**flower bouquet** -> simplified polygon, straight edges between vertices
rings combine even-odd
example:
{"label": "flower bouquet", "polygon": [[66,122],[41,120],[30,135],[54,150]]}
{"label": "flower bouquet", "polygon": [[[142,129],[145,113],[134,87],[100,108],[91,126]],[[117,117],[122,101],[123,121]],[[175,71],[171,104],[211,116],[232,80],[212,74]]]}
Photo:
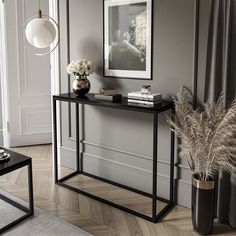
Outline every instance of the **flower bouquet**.
{"label": "flower bouquet", "polygon": [[79,60],[73,60],[67,67],[67,73],[71,75],[72,74],[76,76],[76,78],[73,83],[73,90],[77,95],[82,96],[83,96],[89,92],[90,88],[90,82],[87,78],[89,75],[94,73],[95,71],[94,67],[92,62],[87,60],[88,59],[83,59]]}
{"label": "flower bouquet", "polygon": [[89,75],[94,73],[94,67],[92,62],[87,60],[88,59],[83,59],[79,60],[74,60],[67,66],[67,70],[68,74],[74,74],[76,76],[89,76]]}

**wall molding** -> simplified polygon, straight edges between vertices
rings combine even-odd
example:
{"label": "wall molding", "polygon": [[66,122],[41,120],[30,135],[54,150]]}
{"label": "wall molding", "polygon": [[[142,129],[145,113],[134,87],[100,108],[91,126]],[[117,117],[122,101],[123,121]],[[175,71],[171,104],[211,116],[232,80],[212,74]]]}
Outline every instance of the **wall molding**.
{"label": "wall molding", "polygon": [[[137,158],[149,160],[153,160],[153,157],[144,155],[141,155],[137,153],[131,152],[124,150],[120,149],[107,146],[96,143],[94,143],[87,141],[83,140],[82,143],[86,145],[98,147],[104,149],[111,151],[117,152],[131,156],[137,157]],[[158,160],[158,162],[164,164],[169,165],[171,164],[167,161],[162,160]]]}
{"label": "wall molding", "polygon": [[192,186],[192,183],[188,181],[186,181],[182,179],[178,179],[178,182],[186,185]]}
{"label": "wall molding", "polygon": [[[128,156],[133,156],[138,158],[152,161],[154,159],[150,156],[142,155],[137,153],[131,152],[125,150],[112,147],[99,144],[100,143],[95,143],[87,141],[81,139],[80,142],[82,144],[91,146],[96,147],[107,150],[120,153],[123,154],[130,155]],[[157,161],[160,163],[167,165],[170,165],[170,162],[158,159]],[[68,139],[75,142],[76,140],[74,138],[70,138]]]}
{"label": "wall molding", "polygon": [[189,170],[189,167],[181,164],[176,164],[175,166],[178,168]]}
{"label": "wall molding", "polygon": [[[86,153],[87,152],[83,153],[82,154],[82,155],[86,155],[96,159],[98,160],[102,160],[106,162],[110,163],[124,167],[125,167],[135,170],[143,172],[147,174],[148,174],[152,175],[152,171],[147,170],[143,168],[132,166],[131,165],[116,161],[112,160],[102,157],[92,154]],[[158,176],[168,179],[169,179],[169,176],[167,175],[165,175],[157,173],[157,177]]]}
{"label": "wall molding", "polygon": [[[80,152],[80,155],[86,155],[96,159],[105,161],[110,163],[117,164],[117,165],[126,167],[139,171],[146,173],[151,175],[152,173],[152,171],[147,170],[143,168],[132,166],[128,164],[123,163],[118,161],[116,161],[109,159],[96,155],[85,152]],[[63,149],[70,152],[73,152],[75,156],[76,151],[67,147],[61,146],[61,149]],[[159,174],[158,172],[157,176],[161,176],[161,177],[169,179],[169,176],[167,175]],[[166,164],[161,161],[159,161],[159,163]]]}
{"label": "wall molding", "polygon": [[[140,190],[151,193],[152,189],[152,171],[147,170],[142,168],[116,161],[88,153],[84,153],[80,152],[81,156],[83,156],[84,166],[84,171],[104,178],[112,180],[116,182],[140,189]],[[160,196],[165,198],[169,197],[169,188],[166,188],[167,185],[169,185],[169,176],[163,174],[157,173],[157,183],[159,187],[159,194]],[[75,156],[75,150],[66,147],[60,146],[61,152],[64,156],[62,164],[65,164],[68,168],[68,162],[69,164],[71,159],[74,163],[69,167],[74,170],[76,165]]]}
{"label": "wall molding", "polygon": [[[110,160],[109,159],[94,155],[87,153],[80,152],[81,155],[87,155],[83,157],[85,161],[86,160],[89,165],[89,168],[93,169],[96,165],[97,167],[97,162],[100,161],[111,167],[111,169],[113,168],[117,169],[121,171],[129,171],[131,175],[136,176],[140,176],[140,179],[149,181],[152,176],[152,172],[142,168],[139,168],[116,161]],[[191,196],[191,182],[183,180],[184,179],[176,179],[175,177],[175,183],[177,184],[178,188],[178,192],[177,199],[178,203],[187,207],[191,207],[191,200],[190,202]],[[169,176],[158,173],[157,176],[159,186],[167,190],[165,187],[166,184],[169,184]],[[75,154],[75,150],[74,150],[70,148],[61,146],[60,148],[63,155],[66,155],[66,159],[74,159]],[[145,186],[140,185],[140,189],[141,189],[145,190]],[[71,169],[74,169],[74,166],[71,166]],[[103,167],[103,164],[100,165]],[[67,161],[66,164],[68,163]]]}
{"label": "wall molding", "polygon": [[52,125],[49,124],[51,123],[44,125],[45,124],[34,126],[30,125],[30,115],[33,115],[38,114],[38,117],[43,114],[48,113],[49,117],[50,116],[51,110],[50,106],[46,105],[47,106],[28,106],[20,107],[20,135],[22,136],[38,134],[51,134]]}

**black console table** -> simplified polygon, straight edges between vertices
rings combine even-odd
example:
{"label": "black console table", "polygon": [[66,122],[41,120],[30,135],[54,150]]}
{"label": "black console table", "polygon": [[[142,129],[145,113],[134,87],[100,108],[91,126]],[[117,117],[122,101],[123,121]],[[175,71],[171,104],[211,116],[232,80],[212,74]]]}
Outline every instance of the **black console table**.
{"label": "black console table", "polygon": [[33,185],[32,166],[32,162],[31,158],[21,154],[2,148],[0,148],[5,150],[6,152],[10,154],[10,159],[0,163],[0,176],[2,176],[6,174],[16,170],[24,167],[28,167],[28,184],[29,204],[29,209],[24,206],[11,199],[4,195],[0,194],[0,199],[8,203],[22,211],[26,213],[25,214],[19,218],[8,224],[0,229],[0,234],[1,234],[6,231],[20,223],[26,219],[32,216],[33,216],[34,212],[33,191]]}
{"label": "black console table", "polygon": [[[175,137],[174,132],[171,132],[170,162],[170,176],[169,181],[170,187],[169,194],[169,198],[165,199],[157,196],[157,160],[158,118],[158,114],[165,111],[170,110],[174,113],[174,106],[172,102],[164,101],[154,106],[146,106],[133,104],[129,104],[127,98],[122,98],[122,102],[115,103],[97,100],[94,98],[94,94],[88,94],[86,97],[82,98],[73,93],[62,94],[53,96],[53,108],[54,130],[54,157],[55,179],[55,183],[59,185],[86,196],[124,211],[155,223],[170,210],[174,205],[174,201],[173,197],[174,193],[174,147]],[[115,109],[119,109],[131,111],[149,113],[153,115],[153,167],[152,190],[152,194],[147,193],[121,184],[87,173],[83,169],[83,160],[80,156],[79,114],[79,113],[79,104],[81,104],[104,107]],[[76,103],[76,150],[77,162],[76,171],[60,179],[58,176],[58,158],[57,135],[57,101],[72,103]],[[152,216],[150,216],[123,206],[90,193],[81,189],[76,188],[65,183],[67,181],[77,175],[84,175],[116,186],[142,195],[152,199]],[[164,202],[167,205],[159,212],[157,212],[157,200]]]}

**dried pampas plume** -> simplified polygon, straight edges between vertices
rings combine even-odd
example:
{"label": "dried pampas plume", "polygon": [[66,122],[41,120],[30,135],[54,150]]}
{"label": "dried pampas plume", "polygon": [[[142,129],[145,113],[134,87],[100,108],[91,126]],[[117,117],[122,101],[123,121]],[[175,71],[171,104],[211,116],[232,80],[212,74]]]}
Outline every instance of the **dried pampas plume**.
{"label": "dried pampas plume", "polygon": [[180,149],[181,149],[180,156],[182,158],[186,158],[189,166],[193,173],[198,175],[199,179],[203,181],[206,181],[213,177],[221,167],[224,171],[236,172],[236,102],[234,101],[228,109],[225,108],[222,94],[216,102],[207,102],[200,108],[193,110],[192,105],[193,97],[191,92],[184,86],[178,94],[173,99],[175,104],[176,114],[172,119],[168,118],[168,122],[171,127],[176,133],[181,140]]}

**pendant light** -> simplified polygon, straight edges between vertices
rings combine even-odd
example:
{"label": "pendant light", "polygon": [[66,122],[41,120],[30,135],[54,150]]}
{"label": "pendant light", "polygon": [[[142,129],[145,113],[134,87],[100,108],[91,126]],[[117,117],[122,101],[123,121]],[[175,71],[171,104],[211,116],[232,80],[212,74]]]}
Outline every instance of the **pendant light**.
{"label": "pendant light", "polygon": [[57,39],[55,46],[51,51],[44,53],[36,53],[36,55],[40,56],[49,54],[53,51],[55,50],[59,43],[59,27],[55,20],[49,16],[45,15],[42,14],[42,11],[40,5],[40,0],[39,1],[39,8],[38,13],[37,15],[30,18],[29,19],[26,24],[25,31],[25,35],[27,40],[30,45],[38,49],[42,49],[50,47]]}

